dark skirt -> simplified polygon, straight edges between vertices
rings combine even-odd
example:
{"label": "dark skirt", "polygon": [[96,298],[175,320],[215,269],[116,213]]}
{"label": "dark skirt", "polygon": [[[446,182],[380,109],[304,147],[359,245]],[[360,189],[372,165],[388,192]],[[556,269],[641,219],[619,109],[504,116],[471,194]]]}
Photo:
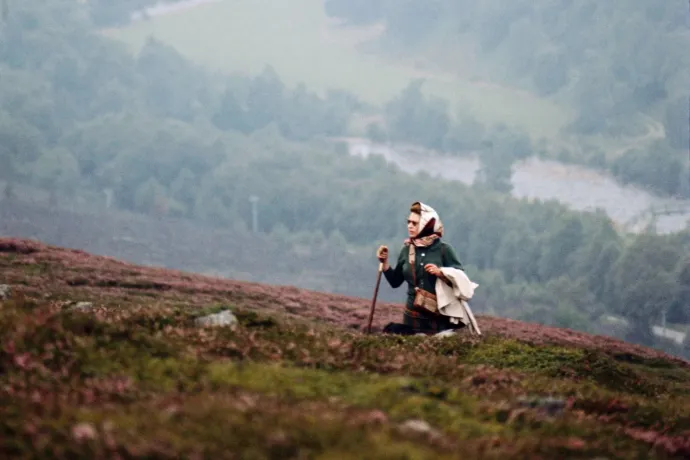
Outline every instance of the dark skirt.
{"label": "dark skirt", "polygon": [[417,308],[408,304],[405,309],[403,315],[403,324],[391,323],[386,326],[382,332],[387,333],[405,335],[410,335],[420,333],[429,334],[433,334],[448,330],[460,329],[464,327],[463,323],[454,324],[450,322],[450,317],[434,313],[422,308]]}
{"label": "dark skirt", "polygon": [[418,308],[411,306],[406,306],[403,315],[403,324],[410,327],[416,331],[426,333],[436,333],[451,329],[457,329],[463,327],[463,323],[454,324],[450,322],[450,317],[443,315],[434,313],[422,308]]}

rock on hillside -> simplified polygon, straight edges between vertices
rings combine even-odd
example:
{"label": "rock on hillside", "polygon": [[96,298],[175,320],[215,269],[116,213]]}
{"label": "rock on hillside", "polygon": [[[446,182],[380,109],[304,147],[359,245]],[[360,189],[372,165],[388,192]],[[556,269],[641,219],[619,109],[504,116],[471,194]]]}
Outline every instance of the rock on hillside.
{"label": "rock on hillside", "polygon": [[[690,454],[690,363],[656,351],[599,336],[479,315],[484,337],[396,337],[363,333],[370,300],[209,277],[124,263],[117,260],[19,239],[0,239],[0,280],[12,287],[12,297],[0,301],[0,322],[3,332],[0,355],[0,456],[72,458],[288,458],[326,455],[336,458],[494,458],[682,458]],[[385,303],[377,305],[375,331],[400,316],[400,305]]]}

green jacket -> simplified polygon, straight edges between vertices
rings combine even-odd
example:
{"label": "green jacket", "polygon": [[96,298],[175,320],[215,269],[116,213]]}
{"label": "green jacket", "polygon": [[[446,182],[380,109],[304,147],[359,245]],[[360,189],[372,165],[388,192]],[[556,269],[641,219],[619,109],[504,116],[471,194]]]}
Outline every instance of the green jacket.
{"label": "green jacket", "polygon": [[[450,267],[458,269],[463,269],[461,263],[457,257],[452,246],[444,242],[439,239],[426,248],[415,247],[416,252],[415,257],[417,287],[419,287],[435,295],[435,286],[437,277],[428,273],[424,269],[424,265],[431,263],[440,267]],[[388,282],[392,288],[398,288],[405,280],[408,284],[408,303],[411,305],[415,295],[415,287],[409,262],[409,247],[403,245],[395,265],[390,265],[389,269],[383,272]]]}

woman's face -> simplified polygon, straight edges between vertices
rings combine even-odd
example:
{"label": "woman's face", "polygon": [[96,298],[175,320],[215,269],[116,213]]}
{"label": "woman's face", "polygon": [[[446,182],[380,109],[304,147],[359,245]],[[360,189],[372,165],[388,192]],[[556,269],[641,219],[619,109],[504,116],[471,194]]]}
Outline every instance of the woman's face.
{"label": "woman's face", "polygon": [[410,237],[414,237],[418,232],[418,230],[421,215],[414,213],[410,213],[410,214],[407,221],[407,225],[408,233]]}

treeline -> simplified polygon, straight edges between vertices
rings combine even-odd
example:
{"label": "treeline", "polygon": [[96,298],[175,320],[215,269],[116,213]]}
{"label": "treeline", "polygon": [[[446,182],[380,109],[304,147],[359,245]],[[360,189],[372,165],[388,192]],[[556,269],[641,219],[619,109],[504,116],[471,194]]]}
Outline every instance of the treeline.
{"label": "treeline", "polygon": [[[170,162],[198,173],[200,165],[213,166],[226,151],[219,137],[224,132],[250,133],[272,124],[288,139],[303,140],[319,135],[339,136],[346,132],[351,113],[359,104],[355,98],[343,92],[332,91],[322,98],[304,88],[287,89],[271,69],[252,78],[215,76],[193,66],[172,49],[152,40],[134,58],[122,47],[99,36],[77,2],[61,0],[47,5],[34,1],[12,4],[7,19],[0,27],[0,68],[4,83],[0,89],[0,135],[3,140],[0,150],[0,179],[31,181],[44,186],[68,189],[84,185],[99,188],[122,186],[116,198],[122,203],[134,203],[137,190],[149,179],[144,168],[154,154],[162,153]],[[120,184],[113,183],[112,175],[122,170],[142,170]],[[105,138],[112,140],[102,149],[95,145]],[[167,171],[161,178],[169,184]]]}
{"label": "treeline", "polygon": [[[138,212],[185,218],[245,233],[251,224],[250,196],[258,196],[259,230],[279,242],[307,251],[328,241],[337,257],[317,269],[338,274],[353,254],[368,259],[379,242],[399,247],[409,204],[420,199],[437,207],[448,229],[448,238],[481,286],[476,305],[515,317],[530,315],[544,323],[587,329],[605,313],[621,314],[633,323],[630,338],[653,344],[649,328],[665,310],[669,322],[688,322],[690,236],[686,233],[670,236],[645,235],[631,240],[617,233],[606,215],[575,213],[556,203],[529,203],[481,188],[436,180],[422,174],[412,178],[378,158],[360,159],[349,156],[344,148],[317,138],[325,133],[335,135],[345,130],[349,111],[355,110],[357,100],[340,92],[321,98],[302,88],[287,90],[270,70],[253,78],[208,76],[163,45],[151,41],[139,55],[132,58],[120,48],[93,33],[93,27],[76,2],[53,2],[50,6],[31,0],[16,6],[1,31],[0,64],[9,84],[0,87],[0,179],[35,184],[58,193],[60,201],[71,200],[85,192],[111,190],[117,207]],[[408,113],[403,104],[397,114]]]}
{"label": "treeline", "polygon": [[379,44],[391,52],[417,56],[430,62],[430,66],[447,70],[465,70],[467,56],[473,56],[472,68],[484,78],[514,87],[520,87],[571,106],[578,115],[563,135],[574,134],[579,137],[633,138],[650,131],[653,136],[658,127],[649,123],[649,116],[662,124],[662,139],[652,143],[644,139],[621,154],[613,155],[593,145],[582,152],[556,151],[551,153],[567,161],[574,161],[608,169],[623,181],[645,185],[667,194],[687,193],[687,149],[689,144],[690,55],[687,51],[688,31],[687,27],[688,5],[684,0],[672,0],[657,4],[642,0],[625,2],[571,1],[493,0],[478,2],[467,0],[405,0],[325,0],[326,13],[354,24],[385,22],[386,28]]}
{"label": "treeline", "polygon": [[616,122],[605,118],[631,111],[647,111],[657,105],[675,101],[688,91],[686,85],[690,61],[686,52],[687,28],[687,2],[676,0],[655,4],[642,0],[619,3],[604,3],[593,0],[571,1],[488,0],[480,3],[469,0],[407,0],[403,2],[392,0],[325,0],[326,13],[356,24],[365,24],[384,21],[387,27],[382,39],[388,47],[402,49],[407,53],[428,53],[449,68],[459,68],[464,64],[462,53],[470,47],[480,58],[476,65],[486,70],[491,63],[501,62],[493,77],[502,73],[504,82],[513,86],[517,84],[545,95],[568,92],[569,99],[580,104],[581,113],[599,121],[587,124],[593,129],[606,130]]}

